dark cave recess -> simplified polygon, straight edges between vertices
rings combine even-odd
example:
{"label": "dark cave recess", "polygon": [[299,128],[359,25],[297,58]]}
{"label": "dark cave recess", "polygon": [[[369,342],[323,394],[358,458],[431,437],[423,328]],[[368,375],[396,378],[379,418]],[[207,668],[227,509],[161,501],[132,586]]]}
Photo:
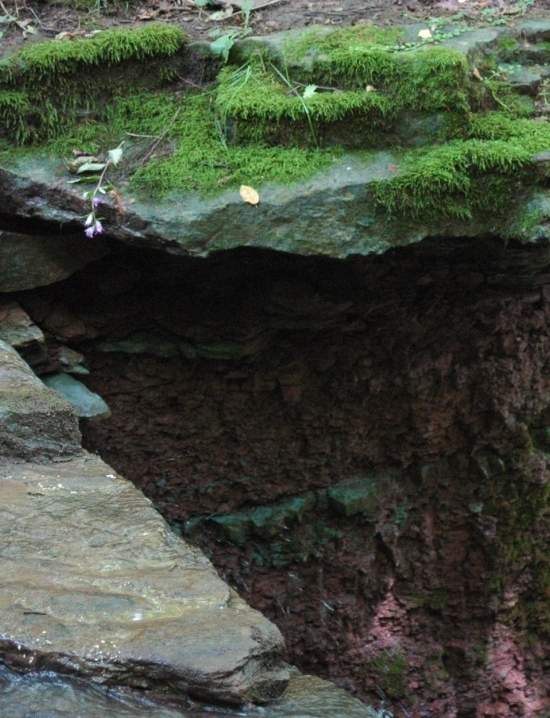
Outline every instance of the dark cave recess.
{"label": "dark cave recess", "polygon": [[56,347],[63,344],[84,353],[91,374],[81,379],[107,401],[113,413],[109,420],[82,422],[85,445],[142,488],[172,525],[209,554],[222,575],[284,630],[291,660],[303,669],[324,675],[365,697],[385,700],[397,716],[541,716],[550,696],[548,469],[546,463],[550,417],[550,248],[525,246],[488,237],[483,240],[437,238],[378,256],[343,261],[246,249],[223,253],[201,261],[114,247],[110,255],[58,285],[13,296],[47,335],[50,358],[35,369],[53,371]]}

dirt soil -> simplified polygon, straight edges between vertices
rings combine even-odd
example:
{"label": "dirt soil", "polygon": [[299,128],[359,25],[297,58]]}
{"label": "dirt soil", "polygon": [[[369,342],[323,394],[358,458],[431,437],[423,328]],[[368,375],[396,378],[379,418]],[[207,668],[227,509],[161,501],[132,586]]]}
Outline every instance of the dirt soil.
{"label": "dirt soil", "polygon": [[[77,36],[108,27],[139,25],[156,20],[178,24],[194,39],[208,38],[213,31],[225,32],[232,27],[242,27],[243,20],[239,10],[241,0],[212,0],[212,5],[202,9],[192,0],[136,0],[129,2],[106,0],[71,0],[56,2],[45,0],[1,0],[0,6],[0,54],[33,40],[53,38],[61,32]],[[254,34],[264,34],[317,24],[339,26],[366,22],[384,25],[422,21],[434,17],[451,16],[459,13],[465,18],[473,21],[490,17],[492,21],[542,16],[550,12],[550,0],[253,0],[255,10],[251,13],[250,28]],[[215,12],[229,5],[233,8],[233,15],[224,20],[215,20]]]}
{"label": "dirt soil", "polygon": [[[326,489],[350,478],[394,473],[374,510],[347,515],[321,504],[301,521],[285,522],[271,535],[253,535],[240,545],[207,521],[193,537],[243,596],[282,627],[291,660],[304,670],[325,676],[370,701],[385,701],[399,718],[534,718],[550,707],[550,628],[536,556],[547,556],[550,536],[539,511],[548,477],[545,425],[549,425],[550,284],[545,250],[446,239],[372,258],[341,262],[248,251],[225,253],[207,261],[183,261],[122,251],[64,283],[16,297],[48,335],[85,353],[93,373],[83,380],[109,402],[113,418],[84,426],[85,443],[140,487],[176,527],[195,517],[227,514]],[[159,348],[162,334],[182,339],[190,357],[103,353],[96,342],[115,340],[135,332],[150,332]],[[213,358],[216,352],[236,351],[237,359]],[[194,348],[212,353],[211,358],[191,357]]]}

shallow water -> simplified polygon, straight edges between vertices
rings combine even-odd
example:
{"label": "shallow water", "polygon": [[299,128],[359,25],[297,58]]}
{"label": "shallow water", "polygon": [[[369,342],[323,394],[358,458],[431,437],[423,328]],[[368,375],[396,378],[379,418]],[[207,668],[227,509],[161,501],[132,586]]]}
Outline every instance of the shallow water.
{"label": "shallow water", "polygon": [[[104,718],[139,718],[146,716],[152,718],[197,718],[204,716],[215,717],[215,713],[200,711],[184,712],[158,706],[134,693],[128,695],[79,681],[70,680],[49,672],[17,674],[0,665],[0,717],[7,718]],[[217,714],[217,718],[221,718],[222,714]]]}
{"label": "shallow water", "polygon": [[213,707],[187,710],[174,709],[161,706],[146,699],[137,691],[126,693],[67,678],[48,672],[17,674],[0,664],[0,718],[200,718],[369,718],[374,715],[369,708],[349,695],[320,679],[295,674],[284,697],[270,706],[233,710]]}

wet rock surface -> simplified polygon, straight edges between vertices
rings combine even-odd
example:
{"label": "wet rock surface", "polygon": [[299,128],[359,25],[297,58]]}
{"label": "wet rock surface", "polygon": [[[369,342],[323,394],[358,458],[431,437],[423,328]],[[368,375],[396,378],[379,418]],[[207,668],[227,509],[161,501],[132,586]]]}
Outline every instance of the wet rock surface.
{"label": "wet rock surface", "polygon": [[0,709],[11,718],[101,718],[142,718],[230,718],[373,718],[376,714],[362,703],[331,684],[318,678],[293,672],[287,689],[281,697],[265,707],[248,706],[234,711],[229,708],[202,707],[196,706],[185,709],[159,705],[135,691],[119,691],[61,677],[51,672],[16,674],[0,666]]}
{"label": "wet rock surface", "polygon": [[[283,646],[279,631],[259,614],[251,610],[222,582],[201,552],[184,544],[171,531],[140,492],[96,457],[84,456],[49,466],[25,463],[4,468],[0,488],[6,520],[3,524],[10,533],[9,549],[3,553],[1,604],[1,645],[4,661],[16,667],[48,666],[62,671],[69,669],[108,684],[125,684],[162,689],[227,702],[272,699],[283,691],[288,677],[281,661]],[[76,530],[79,540],[66,540]],[[14,535],[11,525],[19,527]]]}

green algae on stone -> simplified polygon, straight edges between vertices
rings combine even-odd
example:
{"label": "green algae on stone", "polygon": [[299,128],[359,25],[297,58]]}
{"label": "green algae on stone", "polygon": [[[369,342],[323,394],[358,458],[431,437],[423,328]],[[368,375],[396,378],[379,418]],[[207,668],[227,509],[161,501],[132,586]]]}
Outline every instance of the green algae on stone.
{"label": "green algae on stone", "polygon": [[379,480],[375,477],[368,477],[359,479],[353,479],[349,481],[340,483],[328,489],[327,494],[329,503],[337,512],[349,517],[361,513],[372,516],[374,515],[378,507],[379,501]]}
{"label": "green algae on stone", "polygon": [[406,658],[398,648],[389,648],[380,651],[377,655],[368,661],[365,666],[366,671],[375,676],[377,689],[383,691],[390,699],[397,699],[403,697],[406,689],[406,675],[408,667],[408,663]]}
{"label": "green algae on stone", "polygon": [[305,514],[315,506],[316,500],[315,493],[310,493],[277,502],[270,505],[258,506],[251,509],[210,518],[212,522],[222,528],[223,532],[228,540],[242,546],[252,534],[258,538],[269,539],[275,537],[290,524],[302,521]]}

